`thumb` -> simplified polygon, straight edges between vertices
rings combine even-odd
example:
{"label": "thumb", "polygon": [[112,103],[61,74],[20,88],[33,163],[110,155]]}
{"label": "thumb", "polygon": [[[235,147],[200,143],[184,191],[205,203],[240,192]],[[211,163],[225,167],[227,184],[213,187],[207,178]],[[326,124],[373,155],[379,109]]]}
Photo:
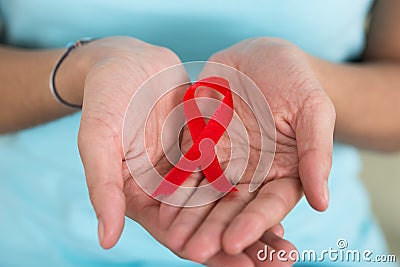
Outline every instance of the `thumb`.
{"label": "thumb", "polygon": [[327,96],[324,96],[313,103],[304,103],[302,109],[298,112],[296,120],[296,136],[299,160],[299,172],[301,181],[305,195],[310,205],[315,209],[319,211],[323,211],[327,209],[329,201],[328,178],[330,171],[332,160],[333,140],[333,136],[335,120],[335,111],[333,106]]}
{"label": "thumb", "polygon": [[124,225],[126,206],[125,196],[123,192],[122,159],[121,144],[116,136],[98,136],[100,131],[98,126],[91,122],[86,122],[83,118],[78,141],[81,158],[84,166],[90,199],[96,213],[98,221],[98,235],[100,244],[104,249],[108,249],[114,246],[117,242],[122,232]]}

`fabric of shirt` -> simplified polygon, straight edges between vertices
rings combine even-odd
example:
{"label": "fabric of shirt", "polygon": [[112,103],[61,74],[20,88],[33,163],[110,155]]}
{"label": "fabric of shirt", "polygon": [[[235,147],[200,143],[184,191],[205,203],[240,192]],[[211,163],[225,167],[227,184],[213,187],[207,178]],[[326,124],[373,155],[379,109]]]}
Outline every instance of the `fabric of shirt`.
{"label": "fabric of shirt", "polygon": [[[213,0],[184,1],[172,0],[168,1],[158,0],[149,1],[127,0],[102,1],[96,0],[38,0],[34,1],[16,0],[0,0],[0,8],[3,28],[4,44],[34,48],[48,48],[64,46],[68,42],[84,37],[97,37],[119,35],[129,35],[145,41],[172,49],[184,61],[205,60],[214,53],[247,38],[263,36],[272,36],[284,38],[296,44],[309,53],[333,62],[343,62],[359,57],[363,50],[365,42],[365,22],[372,0],[306,0],[302,1],[282,0],[217,1]],[[193,266],[197,264],[179,259],[156,241],[139,225],[128,219],[120,241],[113,250],[105,251],[100,248],[97,239],[97,221],[89,200],[84,174],[77,147],[77,133],[79,125],[80,112],[55,121],[15,133],[0,136],[0,266]],[[361,166],[357,149],[341,144],[334,144],[333,165],[330,177],[331,201],[327,212],[319,213],[311,209],[304,198],[285,220],[286,238],[292,241],[300,251],[313,249],[318,252],[331,248],[337,249],[338,239],[346,239],[349,249],[370,250],[377,254],[386,253],[384,238],[371,213],[367,194],[358,178]],[[355,263],[335,262],[328,259],[323,262],[298,263],[300,265],[322,265],[354,266]]]}

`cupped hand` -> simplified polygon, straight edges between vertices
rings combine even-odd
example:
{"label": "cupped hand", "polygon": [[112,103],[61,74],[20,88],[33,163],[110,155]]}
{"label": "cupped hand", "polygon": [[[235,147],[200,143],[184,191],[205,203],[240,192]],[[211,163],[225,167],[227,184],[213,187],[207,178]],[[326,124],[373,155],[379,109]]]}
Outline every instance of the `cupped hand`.
{"label": "cupped hand", "polygon": [[[114,246],[119,238],[124,225],[124,219],[127,212],[126,203],[134,196],[127,196],[124,191],[125,183],[129,184],[133,182],[126,167],[125,160],[127,155],[139,155],[147,152],[135,147],[135,143],[144,142],[139,138],[142,128],[132,125],[130,140],[123,140],[130,143],[132,149],[125,151],[122,144],[124,119],[131,98],[148,78],[166,68],[180,63],[178,57],[168,49],[148,44],[130,37],[112,37],[94,41],[74,51],[69,58],[70,62],[89,57],[91,63],[84,80],[84,89],[82,115],[78,139],[80,153],[85,171],[90,198],[98,219],[98,233],[101,246],[107,248]],[[147,153],[153,162],[159,162],[163,156],[163,151],[157,142],[155,133],[160,132],[162,124],[170,110],[180,98],[172,93],[167,95],[163,102],[162,108],[158,108],[153,111],[154,115],[149,123],[152,128],[147,139],[148,145]],[[141,169],[140,161],[135,168]],[[165,164],[162,168],[171,168]]]}
{"label": "cupped hand", "polygon": [[[304,128],[315,127],[318,121],[309,111],[321,110],[322,105],[313,106],[299,104],[303,99],[308,100],[307,93],[299,94],[298,101],[289,105],[271,106],[278,129],[278,142],[277,153],[281,152],[282,157],[276,157],[268,179],[254,199],[254,194],[229,194],[218,202],[199,208],[175,208],[164,205],[148,196],[133,180],[124,159],[134,160],[134,156],[147,153],[160,173],[166,173],[171,167],[159,145],[157,133],[169,112],[183,98],[179,92],[168,95],[162,107],[154,111],[155,115],[149,124],[151,129],[146,151],[135,149],[135,143],[144,141],[135,139],[135,134],[129,141],[132,145],[132,150],[124,152],[122,138],[124,116],[131,98],[138,88],[152,75],[172,65],[178,64],[179,60],[171,51],[130,38],[109,38],[93,42],[82,48],[80,54],[93,53],[95,59],[85,79],[85,85],[81,126],[79,134],[79,147],[86,174],[90,197],[99,221],[99,238],[103,248],[110,248],[117,242],[123,227],[125,214],[140,223],[157,239],[181,257],[217,266],[229,262],[243,262],[250,266],[260,264],[255,259],[254,249],[264,244],[288,250],[293,248],[291,244],[273,235],[279,226],[274,227],[299,199],[301,192],[299,177],[311,203],[319,209],[324,209],[328,200],[318,200],[321,192],[313,190],[308,194],[303,177],[311,174],[309,185],[316,181],[324,181],[310,166],[313,160],[322,164],[318,168],[325,180],[329,171],[330,157],[329,144],[327,149],[317,147],[321,144],[319,134],[329,143],[328,129],[324,126],[314,130],[310,135],[300,124],[309,124]],[[228,55],[238,54],[234,47],[216,55],[213,59],[235,67],[243,71],[264,88],[265,74],[250,75],[253,71],[251,64],[246,65],[246,56],[253,55],[256,60],[259,56],[255,54],[259,48],[255,47],[253,51],[248,51],[242,62],[234,56],[230,59]],[[268,100],[273,99],[285,102],[285,93],[282,86],[273,92],[264,92]],[[243,221],[259,224],[253,229],[243,228],[236,233],[235,225],[243,225]],[[204,240],[197,240],[206,229],[210,230],[205,236],[213,235],[209,246],[204,246]],[[245,54],[253,45],[243,43],[235,48]],[[286,93],[292,92],[290,100],[294,100],[296,94],[293,85]],[[329,158],[325,163],[323,157],[316,160],[315,154]],[[261,215],[267,209],[272,218]],[[287,69],[282,68],[282,75],[288,75]],[[317,85],[313,91],[323,92]],[[274,57],[270,55],[263,55],[269,60]],[[299,83],[298,79],[293,78],[293,84]],[[307,136],[311,142],[303,143]],[[196,243],[201,245],[195,251]],[[131,129],[138,132],[144,129]],[[301,92],[303,86],[296,89]],[[206,226],[211,222],[212,227]],[[180,232],[184,228],[184,235]]]}
{"label": "cupped hand", "polygon": [[[287,241],[282,239],[283,231],[282,227],[278,225],[269,229],[244,251],[235,256],[229,255],[221,249],[205,261],[198,260],[181,248],[180,244],[185,241],[184,235],[190,236],[197,230],[193,220],[201,217],[214,203],[197,208],[184,207],[184,208],[170,206],[152,198],[148,194],[155,191],[153,182],[159,175],[163,176],[173,167],[163,153],[159,153],[160,148],[167,152],[173,143],[179,144],[184,152],[191,146],[191,142],[187,135],[187,131],[183,130],[183,136],[179,138],[179,127],[168,128],[166,124],[159,123],[165,120],[166,115],[176,103],[182,101],[182,95],[186,90],[187,86],[182,86],[175,88],[171,98],[168,93],[162,97],[160,101],[156,101],[161,93],[157,90],[156,86],[169,88],[168,83],[172,76],[179,75],[180,72],[170,71],[176,68],[170,68],[165,72],[158,73],[157,78],[146,81],[131,103],[125,118],[124,137],[124,147],[129,147],[125,152],[125,160],[123,165],[124,181],[124,191],[126,198],[126,212],[127,216],[139,223],[155,238],[180,257],[191,260],[196,260],[211,266],[287,266],[289,262],[266,261],[262,262],[257,259],[257,252],[267,246],[272,249],[290,251],[296,249]],[[176,235],[177,228],[174,222],[179,214],[180,210],[191,212],[193,216],[178,226],[179,235]],[[144,116],[148,100],[152,103],[157,103],[147,119],[147,123],[142,128]],[[200,171],[190,176],[185,186],[192,185],[203,178]],[[195,253],[197,255],[204,255],[205,247],[199,246]],[[168,137],[163,143],[159,136],[166,131]],[[147,164],[145,149],[152,159],[151,164]],[[140,136],[150,141],[145,143],[146,147],[140,146],[143,141]],[[223,219],[228,217],[230,213],[219,216]],[[242,189],[244,196],[248,197],[249,193]],[[156,150],[157,157],[152,156]],[[230,199],[225,198],[230,205]],[[190,81],[186,80],[186,84]]]}
{"label": "cupped hand", "polygon": [[[163,205],[162,210],[164,217],[174,218],[169,227],[170,238],[175,237],[175,242],[170,245],[190,259],[204,263],[222,251],[228,255],[240,255],[259,240],[267,230],[278,224],[293,208],[304,193],[310,205],[319,212],[328,208],[329,196],[327,182],[330,170],[335,119],[335,109],[316,78],[307,61],[307,55],[297,47],[283,40],[269,38],[247,40],[214,55],[210,60],[228,65],[250,77],[260,89],[268,102],[275,122],[276,132],[276,146],[274,159],[270,171],[261,186],[253,194],[248,191],[251,178],[256,168],[254,165],[263,149],[259,140],[260,133],[248,108],[238,97],[234,97],[235,111],[244,123],[251,142],[249,163],[244,175],[237,185],[238,192],[230,192],[217,202],[202,207],[189,209],[180,209]],[[227,165],[230,155],[230,140],[224,135],[217,145],[217,156],[222,165]],[[240,77],[235,77],[211,66],[206,68],[202,75],[209,76],[220,76],[230,81],[240,81]]]}

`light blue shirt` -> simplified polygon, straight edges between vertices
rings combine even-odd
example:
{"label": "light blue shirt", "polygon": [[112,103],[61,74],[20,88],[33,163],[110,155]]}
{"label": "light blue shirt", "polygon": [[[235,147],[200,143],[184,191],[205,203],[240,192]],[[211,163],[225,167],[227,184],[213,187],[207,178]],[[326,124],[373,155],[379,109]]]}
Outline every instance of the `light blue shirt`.
{"label": "light blue shirt", "polygon": [[[246,38],[260,36],[276,36],[290,40],[309,53],[334,62],[342,62],[358,57],[363,49],[365,40],[364,22],[372,0],[308,0],[302,1],[286,0],[216,1],[212,0],[192,1],[139,1],[125,0],[109,1],[87,0],[74,1],[62,0],[55,1],[47,0],[28,1],[20,0],[0,0],[0,8],[5,30],[5,42],[9,44],[39,48],[63,46],[69,41],[89,36],[130,35],[148,42],[169,47],[181,57],[182,61],[197,60],[206,60],[211,54]],[[80,113],[40,126],[13,134],[0,136],[0,266],[167,266],[196,265],[179,259],[160,245],[133,221],[127,220],[124,232],[118,245],[110,251],[103,251],[97,243],[96,219],[89,202],[84,175],[76,144]],[[377,254],[385,253],[385,245],[380,231],[371,215],[367,195],[359,180],[360,162],[358,152],[349,146],[335,144],[333,157],[334,161],[330,179],[331,201],[329,210],[324,213],[317,213],[310,208],[304,199],[285,220],[286,236],[300,249],[314,249],[319,252],[330,247],[336,248],[337,239],[345,238],[352,249],[368,249]],[[347,266],[344,262],[338,266]],[[326,261],[327,265],[335,263]]]}

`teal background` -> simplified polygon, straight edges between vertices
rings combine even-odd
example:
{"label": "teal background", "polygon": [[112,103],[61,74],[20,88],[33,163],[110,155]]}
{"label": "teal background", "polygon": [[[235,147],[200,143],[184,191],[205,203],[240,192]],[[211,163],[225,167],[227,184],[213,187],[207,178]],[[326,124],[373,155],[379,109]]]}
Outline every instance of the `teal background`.
{"label": "teal background", "polygon": [[[4,42],[11,45],[35,48],[47,48],[64,46],[67,42],[84,37],[98,37],[114,35],[130,35],[151,43],[169,47],[181,57],[182,61],[205,60],[215,52],[249,37],[266,36],[276,36],[290,40],[309,53],[334,62],[344,62],[358,57],[363,50],[365,41],[364,23],[372,0],[340,0],[222,1],[205,0],[201,1],[99,1],[91,0],[71,1],[61,0],[57,1],[45,0],[30,1],[16,0],[0,0],[1,17],[3,21]],[[104,252],[97,244],[96,218],[90,205],[76,143],[80,113],[53,122],[13,134],[0,136],[0,266],[165,266],[196,265],[179,259],[152,239],[139,225],[127,219],[122,239],[115,248]],[[359,180],[360,162],[357,149],[337,143],[334,149],[334,162],[330,179],[331,203],[329,210],[324,213],[317,213],[310,208],[304,199],[285,220],[286,236],[300,249],[314,249],[318,251],[334,247],[339,238],[346,238],[351,249],[368,249],[377,254],[385,254],[386,248],[380,230],[370,212],[368,196]]]}

